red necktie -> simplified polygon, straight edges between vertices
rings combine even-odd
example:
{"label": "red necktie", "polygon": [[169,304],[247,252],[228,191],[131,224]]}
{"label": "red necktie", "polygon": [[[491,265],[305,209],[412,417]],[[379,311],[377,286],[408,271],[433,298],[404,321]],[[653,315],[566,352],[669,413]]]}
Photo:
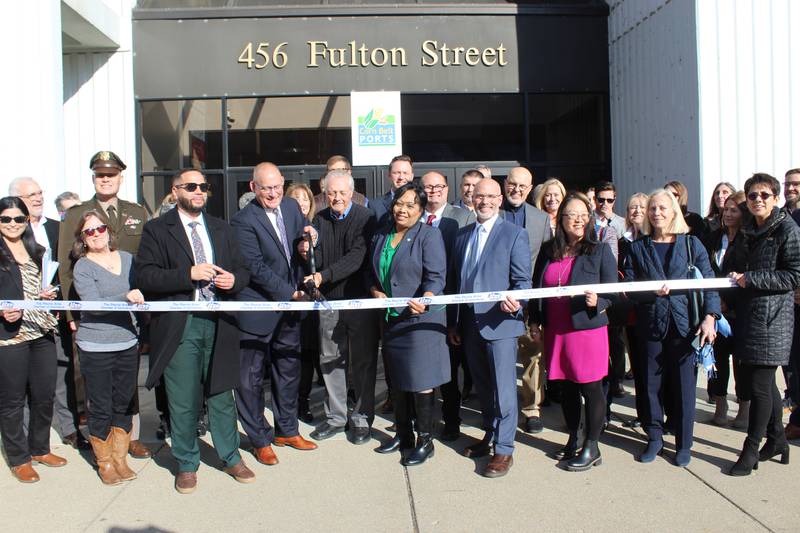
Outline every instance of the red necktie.
{"label": "red necktie", "polygon": [[427,225],[432,226],[436,218],[436,215],[434,214],[429,214],[427,218],[426,223]]}

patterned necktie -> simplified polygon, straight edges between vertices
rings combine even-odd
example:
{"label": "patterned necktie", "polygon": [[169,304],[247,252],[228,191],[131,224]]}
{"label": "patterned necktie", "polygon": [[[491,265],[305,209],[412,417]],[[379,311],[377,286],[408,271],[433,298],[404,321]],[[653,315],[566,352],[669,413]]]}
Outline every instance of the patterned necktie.
{"label": "patterned necktie", "polygon": [[283,247],[287,260],[287,262],[291,263],[291,255],[288,243],[288,239],[284,222],[280,209],[276,207],[273,211],[276,217],[276,223],[280,239],[282,243]]}
{"label": "patterned necktie", "polygon": [[429,214],[427,218],[426,223],[427,225],[432,226],[436,218],[436,215],[434,214]]}
{"label": "patterned necktie", "polygon": [[[195,221],[189,223],[191,230],[192,247],[194,252],[196,264],[206,263],[205,251],[197,229],[199,223]],[[213,291],[208,281],[203,280],[198,282],[199,286],[199,295],[201,300],[206,301],[210,301],[214,300],[214,296]]]}

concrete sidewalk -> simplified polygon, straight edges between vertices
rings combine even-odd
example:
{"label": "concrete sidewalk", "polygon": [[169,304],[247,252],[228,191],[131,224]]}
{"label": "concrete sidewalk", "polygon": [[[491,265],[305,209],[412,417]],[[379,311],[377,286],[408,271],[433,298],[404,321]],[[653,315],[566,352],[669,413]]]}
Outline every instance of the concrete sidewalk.
{"label": "concrete sidewalk", "polygon": [[[198,489],[193,495],[181,495],[173,490],[173,460],[167,446],[154,440],[156,420],[152,393],[142,388],[143,437],[157,453],[152,460],[129,460],[139,479],[110,488],[101,484],[87,456],[60,445],[53,449],[71,462],[61,469],[37,468],[43,480],[35,485],[20,485],[7,470],[0,474],[1,531],[147,531],[194,532],[229,531],[387,531],[391,532],[554,531],[656,531],[707,532],[800,531],[800,450],[792,445],[793,461],[788,467],[771,460],[747,478],[731,478],[721,473],[735,461],[745,433],[709,424],[714,407],[706,402],[703,382],[698,387],[698,409],[693,459],[688,468],[676,468],[671,462],[674,440],[668,436],[667,453],[648,466],[633,460],[645,441],[642,431],[623,428],[619,421],[633,417],[633,399],[630,394],[614,407],[615,420],[601,439],[603,465],[581,474],[563,471],[547,455],[567,441],[558,405],[544,410],[545,432],[535,436],[518,432],[514,466],[505,478],[490,480],[477,473],[487,459],[469,460],[457,453],[479,437],[477,403],[473,398],[463,409],[465,436],[455,443],[436,442],[436,455],[424,465],[404,469],[397,455],[384,456],[373,452],[391,421],[378,416],[374,425],[374,439],[369,445],[353,446],[340,435],[310,453],[276,447],[280,465],[269,467],[258,464],[249,452],[242,455],[258,477],[254,484],[240,485],[219,469],[219,461],[210,445],[202,447],[203,462],[198,473]],[[319,421],[323,389],[315,386],[316,414]],[[306,437],[313,427],[301,424],[301,431]]]}

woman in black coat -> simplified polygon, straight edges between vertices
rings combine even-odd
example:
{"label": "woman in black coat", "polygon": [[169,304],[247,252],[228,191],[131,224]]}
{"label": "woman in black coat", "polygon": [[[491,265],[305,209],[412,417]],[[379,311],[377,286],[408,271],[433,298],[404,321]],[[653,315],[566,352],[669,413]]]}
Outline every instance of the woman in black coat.
{"label": "woman in black coat", "polygon": [[[601,463],[598,441],[602,430],[606,409],[603,381],[608,372],[609,348],[607,327],[609,322],[607,311],[615,299],[613,294],[599,294],[587,290],[584,295],[566,298],[533,299],[529,306],[532,332],[544,325],[544,357],[549,380],[561,380],[562,386],[561,406],[569,431],[568,443],[555,455],[556,459],[566,461],[566,470],[583,471]],[[556,229],[554,238],[545,245],[538,257],[533,276],[534,286],[541,287],[611,283],[617,282],[617,266],[609,244],[597,241],[589,198],[580,193],[570,193],[561,204],[556,216]],[[578,434],[581,417],[581,396],[585,401],[586,439],[579,453]]]}
{"label": "woman in black coat", "polygon": [[[740,229],[749,220],[750,215],[745,204],[745,193],[740,191],[729,196],[725,202],[719,218],[721,226],[708,234],[704,240],[705,245],[716,277],[726,277],[743,263],[745,256],[745,238]],[[715,377],[708,380],[708,390],[711,401],[715,403],[715,412],[712,422],[717,425],[726,426],[728,422],[727,417],[728,404],[727,393],[731,370],[730,360],[734,347],[733,337],[718,336],[714,346],[715,362],[717,373]],[[738,375],[738,363],[734,360],[734,372],[736,396],[739,402],[739,410],[734,423],[734,427],[746,427],[750,401],[749,392],[740,386]],[[722,313],[736,332],[734,305],[737,290],[732,288],[720,291]]]}
{"label": "woman in black coat", "polygon": [[[794,308],[793,291],[800,286],[800,230],[786,211],[778,207],[780,185],[777,179],[767,174],[755,174],[744,183],[748,208],[754,219],[742,229],[746,239],[747,255],[745,262],[731,276],[742,289],[736,297],[737,326],[735,332],[735,356],[740,366],[739,378],[751,394],[748,433],[738,460],[728,473],[734,476],[749,475],[758,464],[780,454],[783,465],[789,463],[789,447],[782,426],[782,402],[775,378],[777,368],[789,362],[794,322]],[[766,432],[767,440],[760,453],[757,446]]]}
{"label": "woman in black coat", "polygon": [[[420,218],[427,204],[426,192],[418,185],[411,183],[396,190],[391,207],[392,223],[378,232],[373,238],[371,248],[371,279],[370,294],[376,298],[397,297],[409,298],[407,307],[386,309],[384,317],[382,344],[387,373],[391,377],[393,402],[396,419],[397,433],[394,438],[377,449],[378,453],[387,453],[402,449],[415,448],[401,462],[406,466],[421,464],[434,453],[432,438],[434,403],[434,388],[450,381],[451,377],[449,353],[446,343],[446,319],[444,307],[430,307],[419,299],[441,294],[445,286],[447,265],[444,243],[440,231],[421,222]],[[412,426],[412,412],[416,412],[416,425],[418,437],[414,448]]]}
{"label": "woman in black coat", "polygon": [[[715,291],[705,290],[699,324],[691,324],[689,299],[686,291],[671,293],[666,286],[653,293],[633,292],[628,295],[638,302],[636,322],[637,336],[642,344],[643,359],[636,367],[636,379],[641,381],[636,391],[647,391],[642,399],[643,415],[642,424],[648,436],[648,445],[638,459],[644,463],[653,462],[663,449],[663,425],[664,403],[671,402],[670,418],[675,422],[676,448],[675,465],[683,467],[690,463],[695,406],[696,369],[692,340],[699,335],[699,345],[715,342],[715,321],[720,315],[719,294]],[[625,281],[685,279],[689,276],[689,252],[694,265],[706,279],[714,277],[705,249],[698,238],[685,235],[690,230],[683,219],[677,198],[665,190],[659,189],[650,194],[647,206],[647,217],[643,230],[646,235],[632,243],[625,267]]]}
{"label": "woman in black coat", "polygon": [[[38,481],[39,477],[31,462],[59,468],[67,463],[65,459],[50,453],[50,431],[56,382],[57,359],[53,333],[58,324],[54,314],[44,310],[24,310],[4,307],[0,316],[0,434],[12,474],[19,482],[30,483]],[[17,197],[0,198],[0,300],[24,300],[55,299],[56,290],[42,290],[42,259],[45,249],[36,243],[29,221],[29,212],[23,201]],[[30,420],[27,432],[23,429],[23,410],[27,397],[30,407]]]}

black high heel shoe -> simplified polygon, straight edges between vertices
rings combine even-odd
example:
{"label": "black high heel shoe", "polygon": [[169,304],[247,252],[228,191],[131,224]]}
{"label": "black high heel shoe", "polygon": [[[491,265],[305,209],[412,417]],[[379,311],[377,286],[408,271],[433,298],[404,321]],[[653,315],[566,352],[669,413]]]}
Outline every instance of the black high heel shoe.
{"label": "black high heel shoe", "polygon": [[751,474],[753,470],[757,470],[759,465],[759,457],[757,443],[746,437],[743,448],[737,461],[727,473],[731,476],[747,476]]}
{"label": "black high heel shoe", "polygon": [[783,445],[776,445],[775,441],[771,439],[768,439],[760,450],[758,459],[761,463],[767,461],[779,455],[781,456],[780,461],[781,464],[785,465],[789,465],[790,449],[788,442],[784,441]]}

